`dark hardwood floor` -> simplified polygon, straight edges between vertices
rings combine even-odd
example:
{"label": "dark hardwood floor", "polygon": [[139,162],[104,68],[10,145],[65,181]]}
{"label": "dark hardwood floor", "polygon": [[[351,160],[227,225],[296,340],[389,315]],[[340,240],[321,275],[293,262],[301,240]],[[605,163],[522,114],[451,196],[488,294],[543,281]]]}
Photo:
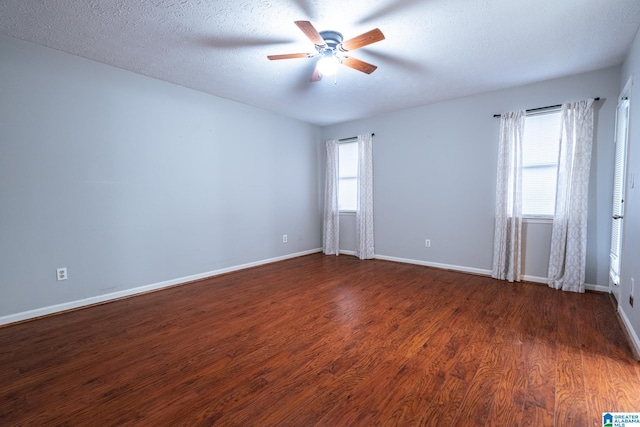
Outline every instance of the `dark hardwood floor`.
{"label": "dark hardwood floor", "polygon": [[556,291],[539,284],[511,284],[477,276],[383,261],[361,261],[349,256],[325,256],[316,254],[251,269],[85,309],[0,328],[0,425],[63,425],[104,426],[137,425],[340,426],[344,425],[515,426],[600,426],[603,411],[640,411],[640,364],[633,360],[608,295],[592,293],[576,294]]}

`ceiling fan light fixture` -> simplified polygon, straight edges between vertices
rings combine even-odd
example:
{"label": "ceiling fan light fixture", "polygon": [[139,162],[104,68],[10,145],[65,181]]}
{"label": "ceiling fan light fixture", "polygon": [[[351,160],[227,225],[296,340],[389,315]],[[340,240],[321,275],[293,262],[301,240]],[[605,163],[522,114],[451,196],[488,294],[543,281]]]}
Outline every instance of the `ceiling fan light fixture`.
{"label": "ceiling fan light fixture", "polygon": [[329,50],[324,53],[322,58],[318,62],[317,66],[318,70],[322,75],[327,76],[331,76],[335,74],[340,64],[339,58],[335,55],[333,51]]}

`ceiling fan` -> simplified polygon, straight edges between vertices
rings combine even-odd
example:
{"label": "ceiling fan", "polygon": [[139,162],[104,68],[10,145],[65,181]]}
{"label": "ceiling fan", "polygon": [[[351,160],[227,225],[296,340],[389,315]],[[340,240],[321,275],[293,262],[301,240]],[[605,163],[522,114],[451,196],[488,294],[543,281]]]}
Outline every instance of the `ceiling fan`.
{"label": "ceiling fan", "polygon": [[347,53],[354,50],[385,39],[383,33],[377,28],[350,39],[343,41],[343,35],[336,31],[326,31],[318,32],[312,24],[308,21],[293,21],[301,30],[315,45],[316,52],[308,53],[299,53],[275,55],[269,55],[268,60],[278,60],[285,59],[321,57],[317,64],[310,80],[312,82],[316,82],[321,80],[323,75],[332,75],[340,64],[344,65],[367,74],[371,74],[378,67],[358,59],[348,56]]}

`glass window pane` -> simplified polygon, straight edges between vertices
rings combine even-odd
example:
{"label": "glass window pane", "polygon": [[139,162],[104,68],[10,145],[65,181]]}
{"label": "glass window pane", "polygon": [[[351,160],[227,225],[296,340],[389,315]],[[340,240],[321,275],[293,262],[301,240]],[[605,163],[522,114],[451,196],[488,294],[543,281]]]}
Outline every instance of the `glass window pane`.
{"label": "glass window pane", "polygon": [[342,211],[355,211],[357,207],[358,159],[358,144],[355,142],[343,143],[339,144],[339,169],[338,208]]}
{"label": "glass window pane", "polygon": [[358,145],[356,141],[352,143],[342,143],[338,145],[339,151],[339,177],[356,177],[358,169]]}
{"label": "glass window pane", "polygon": [[555,200],[561,124],[560,123],[560,111],[555,111],[526,116],[523,142],[522,205],[522,212],[524,216],[553,216],[555,208]]}
{"label": "glass window pane", "polygon": [[526,215],[548,215],[552,216],[554,214],[555,204],[557,165],[550,166],[523,168],[522,179],[522,212]]}
{"label": "glass window pane", "polygon": [[355,211],[357,207],[357,178],[341,178],[339,181],[338,200],[339,210]]}
{"label": "glass window pane", "polygon": [[525,122],[523,152],[523,166],[527,166],[549,164],[557,164],[558,160],[558,152],[560,136],[560,112],[549,113],[527,116]]}

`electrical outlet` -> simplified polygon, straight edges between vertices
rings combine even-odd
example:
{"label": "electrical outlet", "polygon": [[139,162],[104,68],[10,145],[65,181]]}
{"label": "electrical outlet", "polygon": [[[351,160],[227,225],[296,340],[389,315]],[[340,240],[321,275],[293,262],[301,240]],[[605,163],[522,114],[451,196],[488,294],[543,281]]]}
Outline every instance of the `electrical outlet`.
{"label": "electrical outlet", "polygon": [[288,237],[285,233],[282,238],[282,242],[285,243],[289,242],[288,241]]}
{"label": "electrical outlet", "polygon": [[57,271],[57,281],[67,280],[68,276],[67,275],[67,269],[66,267],[64,268],[57,268],[56,273]]}
{"label": "electrical outlet", "polygon": [[426,239],[425,242],[425,247],[429,248],[431,247],[431,243],[430,239]]}

